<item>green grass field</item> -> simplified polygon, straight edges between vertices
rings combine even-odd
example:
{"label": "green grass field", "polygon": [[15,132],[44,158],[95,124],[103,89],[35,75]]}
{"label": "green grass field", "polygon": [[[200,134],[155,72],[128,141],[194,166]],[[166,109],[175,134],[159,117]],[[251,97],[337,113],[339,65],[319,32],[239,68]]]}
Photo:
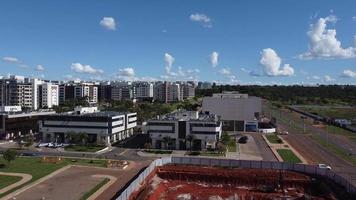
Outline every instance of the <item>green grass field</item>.
{"label": "green grass field", "polygon": [[111,180],[107,178],[106,178],[103,180],[97,185],[89,191],[85,193],[84,194],[80,199],[81,200],[85,200],[87,199],[102,187]]}
{"label": "green grass field", "polygon": [[265,135],[267,139],[270,143],[277,144],[283,143],[283,141],[275,134],[267,134]]}
{"label": "green grass field", "polygon": [[347,108],[327,106],[323,107],[324,106],[314,106],[316,107],[308,106],[304,106],[306,107],[301,107],[299,108],[307,112],[312,113],[325,117],[340,119],[352,119],[356,118],[356,108],[351,108],[353,107]]}
{"label": "green grass field", "polygon": [[277,149],[278,154],[281,156],[284,162],[295,163],[301,163],[301,161],[291,150],[287,149]]}
{"label": "green grass field", "polygon": [[18,176],[12,176],[0,175],[0,189],[2,189],[8,186],[21,180],[22,178]]}
{"label": "green grass field", "polygon": [[56,164],[46,163],[42,163],[40,158],[33,158],[17,157],[15,161],[14,161],[9,164],[1,156],[0,161],[0,166],[1,164],[5,165],[0,169],[1,172],[5,172],[24,173],[32,175],[32,179],[28,182],[14,189],[2,194],[0,194],[0,198],[34,181],[38,180],[38,179],[47,175],[69,164],[82,165],[90,166],[105,167],[106,161],[104,160],[100,160],[78,159],[66,159],[61,163]]}

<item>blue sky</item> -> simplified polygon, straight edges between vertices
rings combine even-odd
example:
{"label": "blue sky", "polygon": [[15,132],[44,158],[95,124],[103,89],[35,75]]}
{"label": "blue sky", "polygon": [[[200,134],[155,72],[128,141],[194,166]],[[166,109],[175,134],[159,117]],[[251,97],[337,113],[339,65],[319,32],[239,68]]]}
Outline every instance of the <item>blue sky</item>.
{"label": "blue sky", "polygon": [[298,1],[294,0],[248,1],[177,0],[165,1],[157,0],[153,1],[98,1],[66,1],[13,0],[0,2],[0,75],[13,74],[40,77],[47,79],[116,80],[198,80],[217,81],[223,83],[259,84],[299,84],[303,83],[344,84],[356,84],[356,1],[349,0],[339,1]]}

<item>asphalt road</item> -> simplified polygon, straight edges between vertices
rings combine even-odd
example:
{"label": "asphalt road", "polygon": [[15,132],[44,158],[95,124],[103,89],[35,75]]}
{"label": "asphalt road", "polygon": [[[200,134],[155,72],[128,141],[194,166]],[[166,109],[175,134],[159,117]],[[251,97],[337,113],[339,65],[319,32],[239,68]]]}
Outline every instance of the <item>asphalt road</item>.
{"label": "asphalt road", "polygon": [[276,157],[274,155],[271,150],[268,146],[267,144],[262,137],[260,133],[247,133],[252,136],[257,146],[264,161],[278,161]]}

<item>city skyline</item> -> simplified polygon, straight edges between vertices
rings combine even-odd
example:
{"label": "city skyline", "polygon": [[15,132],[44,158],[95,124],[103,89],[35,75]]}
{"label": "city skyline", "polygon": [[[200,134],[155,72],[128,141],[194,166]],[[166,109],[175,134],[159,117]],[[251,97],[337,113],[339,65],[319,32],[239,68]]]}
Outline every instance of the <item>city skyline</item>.
{"label": "city skyline", "polygon": [[2,28],[0,39],[0,75],[14,74],[53,80],[192,80],[236,84],[356,84],[356,2],[348,1],[341,5],[334,1],[303,1],[247,2],[224,1],[219,3],[211,1],[159,1],[149,2],[124,1],[90,2],[78,1],[44,2],[2,1],[0,9],[0,24]]}

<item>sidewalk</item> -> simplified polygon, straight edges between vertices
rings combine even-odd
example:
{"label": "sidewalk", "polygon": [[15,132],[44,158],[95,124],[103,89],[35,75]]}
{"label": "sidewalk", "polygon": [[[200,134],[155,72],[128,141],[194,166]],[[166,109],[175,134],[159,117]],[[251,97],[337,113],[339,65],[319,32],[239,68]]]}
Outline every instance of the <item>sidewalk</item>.
{"label": "sidewalk", "polygon": [[4,193],[23,184],[31,180],[32,179],[32,175],[23,173],[16,173],[4,172],[0,172],[0,175],[9,176],[14,176],[21,177],[23,178],[19,181],[7,186],[8,187],[3,188],[0,190],[0,194]]}

